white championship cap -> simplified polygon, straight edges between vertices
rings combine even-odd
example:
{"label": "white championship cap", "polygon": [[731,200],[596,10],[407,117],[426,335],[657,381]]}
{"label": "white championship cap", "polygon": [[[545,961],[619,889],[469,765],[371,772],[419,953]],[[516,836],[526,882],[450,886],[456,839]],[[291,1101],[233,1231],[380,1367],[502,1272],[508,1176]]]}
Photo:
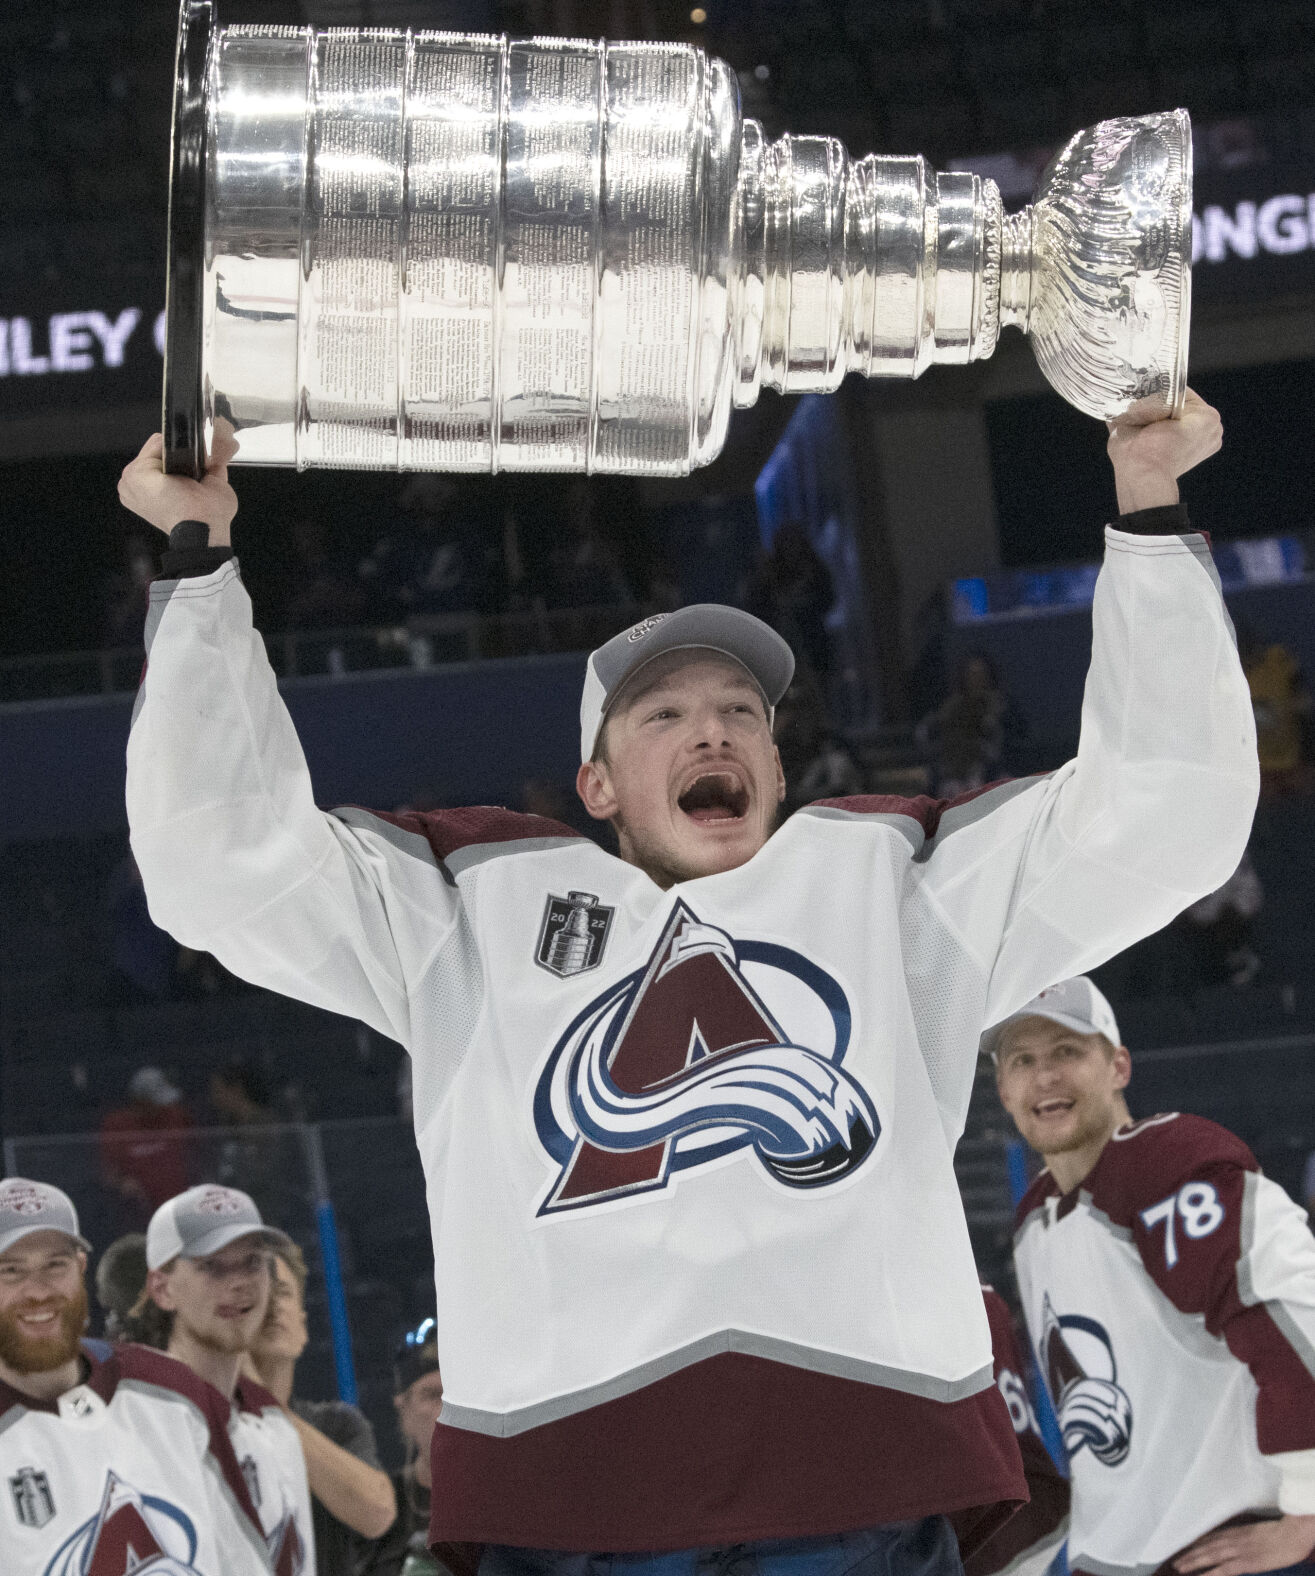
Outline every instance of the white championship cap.
{"label": "white championship cap", "polygon": [[153,1213],[146,1232],[146,1257],[148,1269],[157,1269],[179,1257],[198,1259],[208,1257],[243,1237],[256,1236],[269,1248],[291,1243],[285,1233],[266,1226],[253,1200],[245,1192],[215,1184],[200,1184],[166,1201]]}
{"label": "white championship cap", "polygon": [[69,1237],[84,1251],[91,1251],[91,1245],[81,1236],[77,1213],[72,1201],[63,1191],[51,1185],[13,1176],[0,1183],[0,1252],[4,1252],[27,1236],[40,1231],[57,1231]]}
{"label": "white championship cap", "polygon": [[588,661],[581,703],[581,761],[591,760],[608,709],[630,677],[647,663],[669,651],[705,650],[729,657],[742,665],[761,688],[770,712],[783,696],[794,674],[795,660],[788,643],[764,622],[739,609],[719,604],[693,604],[669,613],[654,615],[625,630],[592,652]]}
{"label": "white championship cap", "polygon": [[980,1048],[995,1060],[1001,1035],[1009,1025],[1027,1017],[1044,1017],[1080,1034],[1100,1033],[1115,1046],[1122,1044],[1117,1023],[1109,1002],[1089,978],[1078,975],[1045,989],[1015,1013],[988,1029],[981,1038]]}

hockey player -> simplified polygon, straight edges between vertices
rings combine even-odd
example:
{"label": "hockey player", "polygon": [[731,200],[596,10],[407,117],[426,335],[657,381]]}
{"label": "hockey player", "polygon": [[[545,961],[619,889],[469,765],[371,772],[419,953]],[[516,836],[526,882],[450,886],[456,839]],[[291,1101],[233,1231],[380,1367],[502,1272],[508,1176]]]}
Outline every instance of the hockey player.
{"label": "hockey player", "polygon": [[748,1544],[764,1572],[783,1554],[817,1572],[877,1560],[897,1573],[958,1568],[947,1512],[1024,1497],[1015,1433],[993,1379],[989,1330],[952,1167],[982,1026],[1013,1011],[1052,978],[1111,955],[1220,883],[1242,854],[1258,789],[1252,709],[1205,542],[1188,529],[1174,478],[1219,447],[1219,417],[1193,395],[1181,420],[1110,435],[1122,517],[1107,537],[1078,758],[1050,777],[1012,783],[958,804],[864,798],[808,808],[776,829],[784,785],[770,727],[794,660],[773,630],[735,609],[701,605],[643,621],[591,654],[582,695],[579,791],[589,812],[615,829],[619,858],[554,822],[487,809],[393,816],[315,809],[310,777],[230,552],[232,440],[221,434],[205,481],[160,474],[158,436],[123,473],[121,498],[172,537],[147,621],[148,666],[129,746],[128,800],[134,847],[155,921],[248,979],[367,1021],[412,1053],[415,1125],[430,1197],[445,1396],[432,1448],[434,1539],[486,1543],[486,1576],[553,1568],[557,1554],[684,1552],[673,1570]]}
{"label": "hockey player", "polygon": [[[965,1576],[1044,1576],[1067,1535],[1070,1493],[1068,1480],[1058,1471],[1045,1448],[1026,1384],[1026,1369],[1015,1334],[1013,1318],[1004,1299],[993,1287],[983,1284],[982,1291],[991,1331],[995,1378],[1017,1436],[1029,1493],[1029,1502],[994,1531],[955,1520],[962,1545],[972,1551],[964,1559]],[[987,1533],[980,1543],[972,1536],[974,1532]]]}
{"label": "hockey player", "polygon": [[147,1229],[146,1252],[148,1271],[146,1293],[167,1326],[167,1351],[218,1390],[228,1404],[227,1429],[254,1502],[276,1576],[314,1576],[315,1564],[312,1510],[305,1461],[296,1428],[274,1396],[242,1372],[243,1359],[265,1321],[272,1285],[271,1249],[290,1240],[265,1226],[251,1197],[237,1189],[202,1183],[165,1202],[153,1213]]}
{"label": "hockey player", "polygon": [[1131,1122],[1124,1096],[1132,1066],[1107,1000],[1081,976],[1047,989],[983,1038],[996,1058],[1001,1099],[1024,1137],[1047,1161],[1019,1207],[1015,1259],[1027,1323],[1070,1456],[1073,1496],[1068,1555],[1071,1570],[1091,1576],[1142,1576],[1157,1570],[1234,1576],[1286,1568],[1315,1551],[1315,1244],[1303,1214],[1232,1133],[1200,1117],[1169,1114]]}
{"label": "hockey player", "polygon": [[0,1183],[0,1474],[7,1487],[0,1501],[0,1568],[9,1576],[117,1576],[140,1569],[159,1576],[269,1576],[271,1566],[254,1506],[225,1425],[228,1404],[183,1364],[141,1346],[121,1345],[102,1358],[95,1344],[80,1341],[87,1319],[86,1244],[71,1200],[56,1187],[15,1177]]}

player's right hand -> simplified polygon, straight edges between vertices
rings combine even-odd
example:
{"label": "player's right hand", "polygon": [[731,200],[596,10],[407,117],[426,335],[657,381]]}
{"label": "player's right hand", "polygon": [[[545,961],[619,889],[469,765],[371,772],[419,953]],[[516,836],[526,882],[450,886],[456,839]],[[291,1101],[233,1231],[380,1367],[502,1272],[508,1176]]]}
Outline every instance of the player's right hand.
{"label": "player's right hand", "polygon": [[159,432],[150,436],[136,457],[123,469],[118,485],[118,495],[124,506],[166,533],[184,519],[203,520],[210,528],[210,546],[230,546],[230,526],[238,507],[237,497],[227,478],[227,466],[239,448],[230,424],[222,420],[215,423],[211,454],[204,479],[197,481],[183,475],[166,475],[162,469],[163,439]]}

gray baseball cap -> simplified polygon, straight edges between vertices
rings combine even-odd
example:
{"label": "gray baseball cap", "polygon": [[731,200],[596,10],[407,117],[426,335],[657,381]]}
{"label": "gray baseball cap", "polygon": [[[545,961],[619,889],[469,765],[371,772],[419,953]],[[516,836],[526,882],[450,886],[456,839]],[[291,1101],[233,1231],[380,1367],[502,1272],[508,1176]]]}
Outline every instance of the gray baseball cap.
{"label": "gray baseball cap", "polygon": [[148,1269],[157,1269],[179,1257],[194,1259],[206,1258],[242,1238],[254,1236],[271,1248],[290,1244],[287,1234],[266,1226],[254,1201],[243,1191],[216,1184],[200,1184],[166,1201],[153,1213],[146,1232],[146,1257]]}
{"label": "gray baseball cap", "polygon": [[581,761],[591,760],[608,709],[628,680],[647,663],[668,652],[680,650],[705,650],[726,656],[742,665],[761,688],[770,710],[781,700],[794,674],[795,658],[787,642],[764,622],[739,609],[719,604],[693,604],[672,612],[654,615],[621,632],[589,655],[581,704]]}
{"label": "gray baseball cap", "polygon": [[1043,1017],[1080,1034],[1100,1033],[1115,1046],[1121,1045],[1120,1033],[1110,1002],[1088,977],[1077,976],[1046,988],[1016,1012],[990,1028],[981,1036],[980,1049],[996,1060],[1002,1034],[1012,1024],[1026,1017]]}
{"label": "gray baseball cap", "polygon": [[91,1245],[81,1234],[76,1209],[70,1197],[57,1187],[19,1177],[13,1177],[0,1182],[0,1252],[4,1252],[26,1237],[37,1232],[51,1230],[63,1233],[85,1251],[91,1251]]}

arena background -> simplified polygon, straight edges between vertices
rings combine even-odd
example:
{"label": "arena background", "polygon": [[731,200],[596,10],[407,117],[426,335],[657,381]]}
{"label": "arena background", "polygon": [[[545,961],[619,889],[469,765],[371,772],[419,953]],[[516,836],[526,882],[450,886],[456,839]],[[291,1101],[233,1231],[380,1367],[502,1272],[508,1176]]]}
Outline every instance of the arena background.
{"label": "arena background", "polygon": [[[964,663],[985,654],[995,724],[966,733],[990,776],[1060,763],[1076,739],[1099,530],[1114,505],[1102,431],[1047,391],[1021,338],[1007,335],[993,361],[931,372],[916,384],[848,384],[832,399],[764,399],[736,418],[722,459],[685,481],[490,480],[238,471],[237,550],[323,802],[429,806],[498,801],[582,822],[572,798],[573,724],[585,651],[635,618],[687,600],[735,600],[774,620],[806,660],[780,722],[795,802],[829,792],[934,792],[964,768]],[[0,1114],[6,1171],[58,1181],[74,1194],[98,1249],[146,1218],[124,1174],[218,1177],[249,1189],[311,1254],[313,1344],[298,1378],[305,1395],[359,1394],[394,1462],[388,1363],[397,1337],[433,1304],[427,1225],[399,1048],[363,1027],[247,987],[152,930],[127,853],[121,762],[141,653],[143,589],[161,544],[116,504],[116,473],[157,423],[168,131],[175,10],[170,0],[7,0],[0,21],[0,724]],[[1224,412],[1226,450],[1185,484],[1194,520],[1211,532],[1257,700],[1265,784],[1247,868],[1224,895],[1100,971],[1134,1055],[1133,1111],[1194,1110],[1232,1125],[1303,1202],[1315,1135],[1315,918],[1309,673],[1315,664],[1315,7],[1301,0],[742,0],[691,7],[658,0],[220,0],[222,21],[420,27],[695,41],[735,65],[746,110],[780,131],[836,133],[853,152],[925,153],[937,166],[990,173],[1015,207],[1065,134],[1104,116],[1185,105],[1194,117],[1197,180],[1192,383]],[[982,1078],[958,1162],[982,1270],[1005,1287],[1010,1193],[1028,1167]],[[140,1067],[160,1067],[195,1122],[146,1151],[102,1130]]]}

